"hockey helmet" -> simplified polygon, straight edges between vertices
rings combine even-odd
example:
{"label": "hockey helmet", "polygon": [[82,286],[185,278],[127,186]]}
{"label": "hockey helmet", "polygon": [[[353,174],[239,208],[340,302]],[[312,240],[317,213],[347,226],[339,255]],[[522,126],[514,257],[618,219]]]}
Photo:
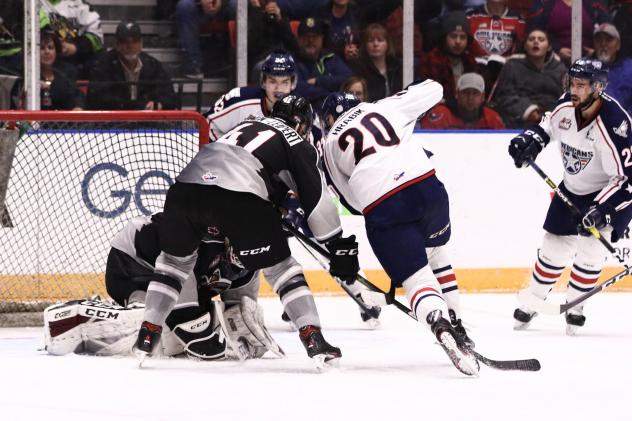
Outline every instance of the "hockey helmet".
{"label": "hockey helmet", "polygon": [[571,65],[568,71],[568,88],[570,85],[570,79],[573,78],[586,79],[590,80],[593,85],[598,82],[602,84],[604,89],[608,82],[608,69],[606,64],[599,60],[591,58],[580,58]]}
{"label": "hockey helmet", "polygon": [[275,102],[270,116],[281,120],[296,130],[300,135],[304,137],[310,132],[313,121],[313,111],[311,105],[305,98],[290,94]]}
{"label": "hockey helmet", "polygon": [[331,127],[328,121],[328,117],[331,116],[335,122],[342,114],[353,108],[361,103],[354,94],[349,93],[337,92],[333,92],[326,97],[319,111],[319,117],[323,125],[325,135]]}
{"label": "hockey helmet", "polygon": [[297,79],[296,66],[294,59],[290,54],[282,50],[277,50],[272,52],[265,58],[261,67],[260,78],[260,84],[262,87],[266,76],[287,76],[291,77],[292,83],[292,90],[296,88]]}

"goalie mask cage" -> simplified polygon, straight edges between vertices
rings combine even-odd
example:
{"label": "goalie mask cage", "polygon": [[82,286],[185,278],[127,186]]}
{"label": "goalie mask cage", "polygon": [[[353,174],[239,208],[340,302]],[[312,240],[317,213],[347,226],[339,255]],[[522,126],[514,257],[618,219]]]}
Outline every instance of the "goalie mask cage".
{"label": "goalie mask cage", "polygon": [[21,326],[42,324],[42,309],[53,303],[99,295],[106,296],[104,273],[110,241],[130,218],[162,210],[167,189],[208,138],[208,126],[205,118],[196,112],[180,111],[47,112],[35,111],[0,111],[0,326]]}

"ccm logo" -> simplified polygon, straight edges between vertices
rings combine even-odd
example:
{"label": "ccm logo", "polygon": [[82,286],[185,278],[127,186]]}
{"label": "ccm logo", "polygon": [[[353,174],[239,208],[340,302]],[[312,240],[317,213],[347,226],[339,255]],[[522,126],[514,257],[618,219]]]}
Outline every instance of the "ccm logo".
{"label": "ccm logo", "polygon": [[248,250],[244,250],[239,252],[239,255],[242,256],[255,255],[270,251],[270,245],[264,247]]}
{"label": "ccm logo", "polygon": [[352,249],[350,250],[336,250],[335,253],[336,256],[350,256],[359,254],[357,249]]}
{"label": "ccm logo", "polygon": [[55,314],[54,319],[58,319],[63,318],[69,316],[71,312],[70,310],[65,310],[67,311],[58,312],[60,313]]}
{"label": "ccm logo", "polygon": [[208,323],[208,320],[204,320],[200,322],[189,326],[189,330],[194,330],[203,326]]}
{"label": "ccm logo", "polygon": [[119,313],[118,312],[114,312],[108,311],[89,308],[87,308],[84,313],[88,316],[92,316],[104,319],[117,319],[119,315]]}

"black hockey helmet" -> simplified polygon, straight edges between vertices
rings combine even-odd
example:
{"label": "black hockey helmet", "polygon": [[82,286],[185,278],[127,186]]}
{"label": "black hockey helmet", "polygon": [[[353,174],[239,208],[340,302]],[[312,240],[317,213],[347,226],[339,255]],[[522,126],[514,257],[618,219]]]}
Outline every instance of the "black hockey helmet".
{"label": "black hockey helmet", "polygon": [[320,119],[326,134],[331,127],[328,121],[328,117],[331,116],[335,122],[342,114],[353,108],[361,103],[354,94],[349,93],[337,92],[333,92],[327,96],[319,110],[319,117]]}
{"label": "black hockey helmet", "polygon": [[281,120],[297,131],[300,135],[304,137],[310,132],[313,121],[313,111],[311,105],[305,98],[290,94],[275,102],[270,116]]}

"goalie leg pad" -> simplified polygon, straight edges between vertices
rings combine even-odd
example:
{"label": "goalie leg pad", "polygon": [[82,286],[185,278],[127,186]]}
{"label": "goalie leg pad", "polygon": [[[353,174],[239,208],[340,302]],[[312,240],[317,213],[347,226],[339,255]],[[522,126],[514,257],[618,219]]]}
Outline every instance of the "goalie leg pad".
{"label": "goalie leg pad", "polygon": [[249,358],[261,358],[268,350],[280,357],[284,357],[285,353],[271,336],[264,323],[263,314],[263,309],[255,301],[248,297],[243,296],[239,305],[235,305],[231,307],[224,312],[224,317],[227,333],[233,342],[239,343],[247,349]]}
{"label": "goalie leg pad", "polygon": [[130,353],[142,319],[144,307],[140,305],[124,307],[112,303],[99,300],[76,300],[51,306],[44,310],[45,338],[46,351],[54,355],[63,355],[74,352],[96,355],[126,355]]}

